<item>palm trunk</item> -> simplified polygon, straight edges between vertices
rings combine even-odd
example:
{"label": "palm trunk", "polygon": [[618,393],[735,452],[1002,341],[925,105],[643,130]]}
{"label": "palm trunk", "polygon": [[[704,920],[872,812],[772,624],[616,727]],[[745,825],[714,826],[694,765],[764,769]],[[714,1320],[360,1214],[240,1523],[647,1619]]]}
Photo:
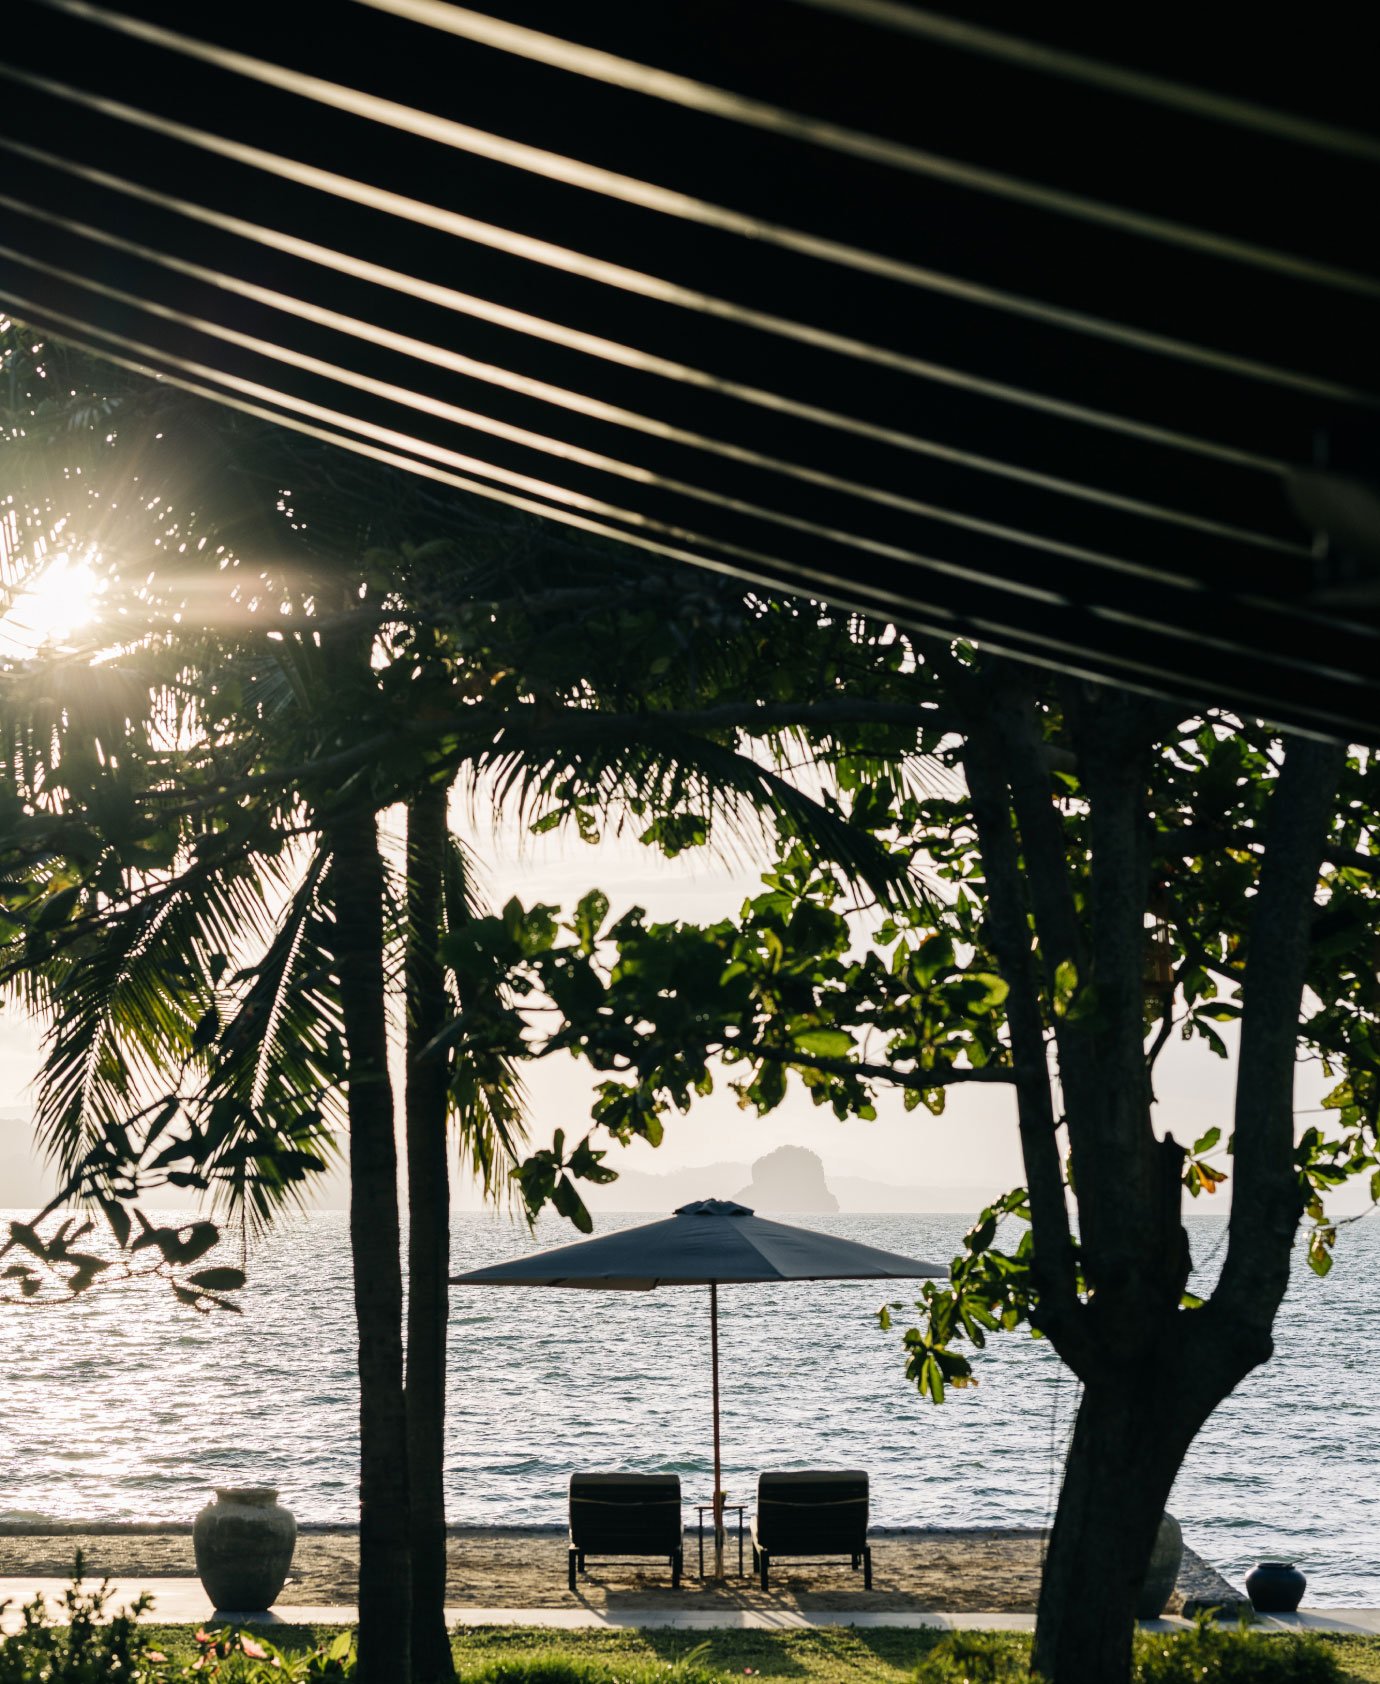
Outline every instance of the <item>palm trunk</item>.
{"label": "palm trunk", "polygon": [[336,947],[348,1068],[348,1109],[350,1133],[350,1221],[360,1389],[360,1531],[358,1684],[389,1684],[409,1677],[410,1588],[407,1471],[403,1386],[403,1310],[394,1111],[388,1072],[383,943],[383,872],[373,814],[350,814],[330,827]]}
{"label": "palm trunk", "polygon": [[409,1197],[409,1278],[406,1398],[412,1570],[411,1648],[416,1684],[445,1684],[456,1676],[445,1622],[446,1540],[443,1475],[449,1256],[448,1099],[447,1065],[444,1057],[423,1058],[422,1051],[445,1023],[446,1001],[438,944],[442,920],[442,878],[447,836],[447,789],[433,784],[413,797],[408,818],[408,908],[406,980],[408,1019],[405,1111]]}

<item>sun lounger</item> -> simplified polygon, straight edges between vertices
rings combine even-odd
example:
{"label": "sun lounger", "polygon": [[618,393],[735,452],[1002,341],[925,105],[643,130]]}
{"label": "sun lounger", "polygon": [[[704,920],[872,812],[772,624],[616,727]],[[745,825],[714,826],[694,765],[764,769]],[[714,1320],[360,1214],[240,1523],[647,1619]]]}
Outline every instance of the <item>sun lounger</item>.
{"label": "sun lounger", "polygon": [[680,1479],[674,1474],[583,1473],[571,1475],[569,1496],[570,1526],[568,1567],[569,1589],[575,1592],[577,1572],[584,1572],[586,1556],[621,1557],[657,1556],[670,1561],[673,1589],[679,1587],[683,1563],[683,1538]]}
{"label": "sun lounger", "polygon": [[767,1588],[770,1562],[785,1557],[817,1557],[848,1555],[854,1570],[862,1565],[865,1589],[872,1588],[871,1551],[867,1541],[869,1485],[865,1471],[801,1471],[764,1473],[759,1477],[757,1513],[752,1524],[753,1568],[759,1573],[762,1590]]}

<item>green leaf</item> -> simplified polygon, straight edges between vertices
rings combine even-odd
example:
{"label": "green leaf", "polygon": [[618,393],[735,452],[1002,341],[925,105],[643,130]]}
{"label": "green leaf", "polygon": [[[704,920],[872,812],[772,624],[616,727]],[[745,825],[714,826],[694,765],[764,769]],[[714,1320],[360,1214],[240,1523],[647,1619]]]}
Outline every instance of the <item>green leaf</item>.
{"label": "green leaf", "polygon": [[1006,979],[994,973],[979,971],[965,972],[965,979],[983,984],[986,991],[982,1006],[991,1011],[1004,1003],[1009,993],[1010,986]]}
{"label": "green leaf", "polygon": [[608,916],[610,905],[608,898],[601,890],[593,889],[580,899],[575,910],[574,929],[582,953],[588,955],[593,952],[601,929]]}
{"label": "green leaf", "polygon": [[1315,1229],[1310,1236],[1307,1255],[1310,1268],[1320,1277],[1324,1277],[1330,1272],[1334,1261],[1331,1249],[1335,1242],[1336,1232],[1334,1227],[1325,1226]]}
{"label": "green leaf", "polygon": [[1065,1016],[1078,989],[1079,977],[1076,965],[1070,960],[1063,960],[1056,967],[1054,975],[1053,1009],[1056,1016],[1061,1017]]}
{"label": "green leaf", "polygon": [[68,922],[78,902],[81,892],[80,887],[68,887],[59,890],[45,899],[34,927],[38,932],[48,932]]}
{"label": "green leaf", "polygon": [[640,834],[639,840],[645,845],[658,846],[668,858],[674,858],[686,850],[705,845],[709,832],[708,822],[699,814],[678,813],[660,816]]}
{"label": "green leaf", "polygon": [[988,1214],[985,1219],[971,1229],[965,1236],[965,1243],[970,1253],[980,1254],[989,1248],[995,1236],[997,1223],[995,1215]]}
{"label": "green leaf", "polygon": [[941,931],[929,936],[915,951],[911,960],[911,970],[921,983],[930,983],[943,971],[951,969],[955,962],[953,942],[948,934]]}
{"label": "green leaf", "polygon": [[586,1136],[570,1155],[567,1166],[570,1173],[580,1179],[584,1179],[596,1184],[608,1184],[617,1180],[619,1172],[603,1163],[606,1152],[592,1148],[590,1137]]}
{"label": "green leaf", "polygon": [[1222,1136],[1221,1127],[1213,1126],[1192,1145],[1192,1155],[1197,1156],[1210,1150],[1218,1144]]}
{"label": "green leaf", "polygon": [[1199,1036],[1206,1041],[1214,1053],[1223,1060],[1229,1060],[1230,1056],[1229,1049],[1221,1037],[1200,1014],[1195,1013],[1191,1021]]}
{"label": "green leaf", "polygon": [[198,1021],[192,1037],[192,1050],[202,1050],[214,1044],[220,1033],[220,1017],[217,1007],[213,1004],[207,1008]]}
{"label": "green leaf", "polygon": [[580,1233],[589,1234],[593,1229],[592,1217],[571,1180],[563,1174],[556,1183],[551,1196],[551,1201],[558,1213],[565,1217]]}
{"label": "green leaf", "polygon": [[799,1052],[830,1058],[845,1058],[854,1051],[854,1040],[846,1030],[815,1027],[798,1031],[791,1036],[793,1045]]}

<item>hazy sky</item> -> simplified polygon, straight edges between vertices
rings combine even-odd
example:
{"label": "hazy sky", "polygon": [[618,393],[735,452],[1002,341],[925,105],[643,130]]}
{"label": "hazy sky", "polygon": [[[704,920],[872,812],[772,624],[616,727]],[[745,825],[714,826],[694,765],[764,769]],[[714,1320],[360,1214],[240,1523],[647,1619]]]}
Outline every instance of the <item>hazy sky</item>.
{"label": "hazy sky", "polygon": [[[962,1188],[991,1195],[1022,1181],[1012,1098],[1004,1088],[953,1087],[944,1117],[903,1110],[899,1095],[882,1098],[878,1121],[838,1123],[828,1111],[816,1109],[794,1083],[788,1101],[769,1119],[740,1110],[726,1086],[686,1116],[669,1119],[665,1142],[656,1152],[639,1142],[620,1155],[628,1168],[657,1172],[723,1161],[746,1162],[784,1143],[804,1145],[821,1154],[828,1172],[863,1176],[907,1187]],[[638,903],[654,918],[708,920],[736,912],[744,897],[757,889],[760,863],[716,861],[701,849],[669,862],[631,837],[590,847],[571,837],[527,838],[508,826],[495,836],[487,823],[476,831],[467,813],[457,810],[454,821],[485,865],[486,891],[496,905],[515,893],[526,903],[542,899],[568,908],[587,889],[598,885],[610,896],[616,914]],[[1174,1038],[1157,1066],[1157,1126],[1188,1143],[1212,1125],[1229,1121],[1232,1068],[1195,1043],[1185,1044]],[[584,1131],[591,1077],[587,1067],[554,1060],[528,1076],[533,1139],[548,1140],[555,1127]],[[26,1091],[38,1064],[35,1030],[7,1010],[0,1018],[0,1115],[26,1110]],[[1301,1109],[1317,1105],[1325,1086],[1309,1066],[1301,1069],[1296,1102]],[[1347,1208],[1364,1203],[1358,1187]]]}

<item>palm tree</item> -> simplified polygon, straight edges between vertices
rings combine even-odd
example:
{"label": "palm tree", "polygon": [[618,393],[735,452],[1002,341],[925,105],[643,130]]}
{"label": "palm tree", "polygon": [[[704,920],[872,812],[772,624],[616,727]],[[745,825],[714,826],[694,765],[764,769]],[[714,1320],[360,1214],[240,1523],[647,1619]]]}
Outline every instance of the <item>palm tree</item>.
{"label": "palm tree", "polygon": [[[139,494],[89,528],[112,555],[143,558],[170,538],[216,557],[218,623],[205,632],[204,566],[139,594],[144,617],[117,756],[126,832],[109,818],[107,762],[82,785],[84,671],[73,667],[60,721],[10,709],[9,758],[21,790],[63,779],[64,893],[76,891],[47,948],[13,967],[50,1021],[39,1111],[45,1137],[68,1164],[128,1118],[152,1083],[181,1095],[186,1126],[204,1132],[203,1182],[222,1205],[264,1221],[327,1151],[343,1109],[351,1141],[351,1225],[361,1385],[361,1677],[397,1675],[409,1635],[424,1679],[450,1672],[442,1615],[445,1563],[441,1473],[448,1220],[446,1113],[490,1193],[502,1189],[522,1143],[515,1071],[504,1050],[436,1047],[461,982],[441,961],[440,932],[475,914],[464,856],[447,829],[447,789],[458,774],[548,822],[592,828],[606,810],[642,818],[663,842],[720,818],[763,809],[890,889],[899,873],[874,844],[737,742],[737,729],[700,704],[733,697],[744,720],[762,700],[796,693],[857,639],[721,586],[696,586],[521,525],[498,528],[418,482],[399,482],[267,428],[192,406],[185,424],[159,392],[155,409],[120,414],[116,443],[139,463]],[[388,984],[400,902],[408,1051],[406,1103],[410,1172],[408,1371],[405,1393],[393,1105],[387,1069]],[[202,443],[189,475],[172,470],[152,514],[153,427]],[[401,800],[408,805],[407,887],[401,895],[379,847],[377,814]],[[85,861],[69,852],[82,825],[92,836]],[[418,529],[441,537],[417,550],[407,540]],[[171,625],[173,603],[198,625]]]}
{"label": "palm tree", "polygon": [[405,1128],[409,1196],[407,1350],[405,1413],[410,1502],[411,1642],[414,1675],[425,1680],[443,1680],[454,1671],[444,1622],[446,1547],[443,1469],[447,1339],[450,1199],[447,1129],[450,1101],[445,1060],[428,1051],[446,1018],[448,1001],[439,941],[445,917],[447,870],[454,842],[448,827],[448,783],[440,779],[415,793],[408,806],[405,992],[407,998]]}
{"label": "palm tree", "polygon": [[519,1077],[513,1063],[502,1051],[469,1046],[463,1053],[439,1050],[434,1042],[457,1009],[466,1007],[441,951],[445,939],[487,912],[475,895],[470,861],[448,820],[449,782],[442,776],[414,793],[407,809],[405,958],[406,1044],[405,1130],[408,1185],[408,1280],[405,1406],[409,1479],[412,1584],[411,1647],[414,1678],[431,1683],[453,1677],[453,1661],[444,1613],[447,1562],[444,1473],[450,1210],[450,1122],[457,1121],[459,1147],[488,1199],[501,1199],[525,1140]]}

